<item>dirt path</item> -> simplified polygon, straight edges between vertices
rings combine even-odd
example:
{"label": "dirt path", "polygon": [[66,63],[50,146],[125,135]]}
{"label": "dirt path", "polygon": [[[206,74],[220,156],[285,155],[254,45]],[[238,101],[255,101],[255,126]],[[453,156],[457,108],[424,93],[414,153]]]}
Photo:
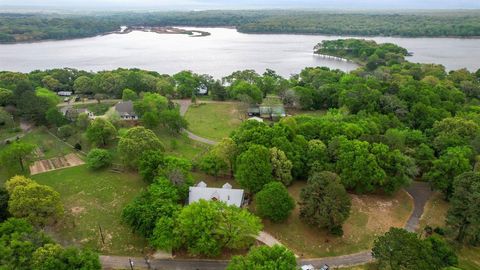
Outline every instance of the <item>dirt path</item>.
{"label": "dirt path", "polygon": [[261,242],[270,247],[276,245],[283,245],[277,239],[268,233],[262,230],[256,238],[256,240],[257,240]]}

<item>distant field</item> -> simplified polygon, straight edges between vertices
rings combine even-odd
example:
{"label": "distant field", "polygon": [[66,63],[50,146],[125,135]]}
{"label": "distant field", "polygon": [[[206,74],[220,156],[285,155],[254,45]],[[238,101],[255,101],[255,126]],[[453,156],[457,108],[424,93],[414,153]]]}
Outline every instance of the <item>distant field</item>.
{"label": "distant field", "polygon": [[[134,198],[146,185],[136,173],[116,173],[108,171],[91,171],[85,165],[46,173],[33,176],[32,178],[42,184],[49,185],[59,192],[65,208],[66,214],[59,224],[47,231],[63,244],[72,245],[80,245],[98,250],[103,254],[110,254],[130,256],[140,256],[147,245],[145,239],[131,232],[130,228],[121,222],[121,212],[124,206]],[[100,226],[102,228],[105,244],[101,243]]]}
{"label": "distant field", "polygon": [[188,130],[199,136],[218,141],[225,137],[228,137],[232,131],[236,129],[241,123],[239,116],[238,107],[235,103],[227,102],[229,103],[207,103],[196,107],[194,106],[190,106],[185,116],[185,117],[189,124]]}
{"label": "distant field", "polygon": [[[378,236],[389,230],[390,226],[399,227],[403,227],[407,220],[413,208],[413,203],[411,199],[403,190],[392,197],[375,195],[352,195],[352,206],[351,215],[344,225],[344,237],[336,237],[328,235],[326,231],[317,229],[303,222],[299,217],[299,207],[297,206],[285,223],[276,224],[264,220],[265,230],[273,235],[298,255],[302,255],[306,258],[318,257],[335,256],[359,252],[371,248],[374,240]],[[295,182],[289,189],[290,194],[298,201],[301,189],[307,184],[304,182]]]}

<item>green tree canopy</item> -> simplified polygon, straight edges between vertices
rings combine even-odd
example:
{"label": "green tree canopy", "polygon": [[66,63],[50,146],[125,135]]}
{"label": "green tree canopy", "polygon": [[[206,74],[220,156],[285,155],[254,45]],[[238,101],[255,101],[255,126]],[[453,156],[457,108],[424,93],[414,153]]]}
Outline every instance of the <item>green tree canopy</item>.
{"label": "green tree canopy", "polygon": [[255,202],[256,210],[257,214],[261,217],[270,219],[274,222],[281,222],[287,219],[295,207],[295,202],[291,196],[289,195],[288,191],[282,183],[276,182],[272,182],[265,185],[260,192],[255,195]]}
{"label": "green tree canopy", "polygon": [[267,147],[256,145],[252,145],[248,150],[243,153],[238,157],[236,166],[235,177],[239,184],[244,188],[253,193],[255,193],[261,190],[265,184],[269,183],[273,180],[272,173],[272,166],[270,160],[270,152]]}
{"label": "green tree canopy", "polygon": [[162,143],[158,138],[153,131],[150,130],[143,127],[135,127],[128,130],[125,135],[121,137],[118,146],[118,152],[123,161],[124,164],[132,168],[138,168],[138,164],[139,160],[143,153],[152,150],[158,150],[163,151],[164,147]]}
{"label": "green tree canopy", "polygon": [[200,200],[199,202],[193,203],[183,208],[178,216],[174,230],[177,240],[177,246],[185,247],[191,255],[196,255],[217,256],[223,248],[236,249],[241,249],[246,248],[254,243],[254,237],[262,230],[262,225],[259,219],[246,210],[233,206],[228,206],[224,203],[219,201],[210,201]]}
{"label": "green tree canopy", "polygon": [[467,147],[449,147],[445,151],[437,160],[433,161],[433,165],[431,169],[424,177],[432,183],[433,187],[441,191],[445,194],[446,198],[450,198],[453,193],[453,182],[455,177],[465,172],[470,171],[472,168],[469,157],[473,154],[472,153],[471,149]]}
{"label": "green tree canopy", "polygon": [[24,218],[34,225],[42,227],[51,224],[59,219],[63,214],[64,210],[63,205],[60,199],[60,194],[48,186],[38,184],[35,182],[27,185],[20,185],[14,188],[10,195],[10,199],[8,205],[9,212],[15,217],[20,218]]}
{"label": "green tree canopy", "polygon": [[456,177],[452,187],[454,191],[451,197],[449,210],[447,216],[446,222],[449,228],[451,228],[456,235],[456,239],[460,242],[464,242],[474,245],[478,245],[480,242],[480,213],[478,203],[477,203],[480,199],[480,174],[477,172],[466,172]]}
{"label": "green tree canopy", "polygon": [[331,172],[323,171],[325,172],[315,173],[309,177],[307,186],[301,190],[300,217],[307,223],[320,228],[324,228],[328,229],[330,233],[337,235],[342,235],[343,233],[342,225],[346,221],[350,214],[351,200],[341,182],[339,176]]}
{"label": "green tree canopy", "polygon": [[276,245],[272,247],[264,246],[255,247],[251,249],[247,255],[243,256],[234,256],[231,261],[227,267],[227,270],[248,270],[252,269],[259,270],[293,270],[297,269],[297,265],[295,255],[289,250],[282,246]]}
{"label": "green tree canopy", "polygon": [[103,118],[97,118],[92,121],[87,129],[86,134],[88,140],[94,144],[100,146],[105,146],[115,139],[117,135],[117,131],[111,122]]}
{"label": "green tree canopy", "polygon": [[88,168],[96,170],[110,166],[112,163],[112,156],[111,154],[108,150],[95,148],[88,153],[87,158],[87,164]]}

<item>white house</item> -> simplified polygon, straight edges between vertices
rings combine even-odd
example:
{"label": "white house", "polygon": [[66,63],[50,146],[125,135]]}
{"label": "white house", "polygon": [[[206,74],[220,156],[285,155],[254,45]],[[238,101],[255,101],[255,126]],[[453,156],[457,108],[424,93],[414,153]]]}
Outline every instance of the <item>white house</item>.
{"label": "white house", "polygon": [[244,190],[238,189],[233,189],[229,183],[224,184],[221,188],[211,188],[207,187],[207,184],[202,181],[195,186],[189,188],[189,194],[188,203],[190,204],[198,201],[202,199],[207,201],[210,200],[221,201],[229,205],[234,205],[238,207],[242,207],[244,196]]}

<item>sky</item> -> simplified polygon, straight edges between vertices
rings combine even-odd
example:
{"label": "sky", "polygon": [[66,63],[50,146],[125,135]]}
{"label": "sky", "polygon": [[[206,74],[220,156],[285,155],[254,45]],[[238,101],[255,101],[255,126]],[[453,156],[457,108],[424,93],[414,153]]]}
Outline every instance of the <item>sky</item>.
{"label": "sky", "polygon": [[244,9],[267,8],[302,8],[306,9],[310,8],[321,9],[480,9],[480,0],[295,0],[190,0],[0,0],[0,9],[3,7],[30,7],[63,8],[94,9],[98,8],[105,9],[182,9],[186,10],[203,9]]}

